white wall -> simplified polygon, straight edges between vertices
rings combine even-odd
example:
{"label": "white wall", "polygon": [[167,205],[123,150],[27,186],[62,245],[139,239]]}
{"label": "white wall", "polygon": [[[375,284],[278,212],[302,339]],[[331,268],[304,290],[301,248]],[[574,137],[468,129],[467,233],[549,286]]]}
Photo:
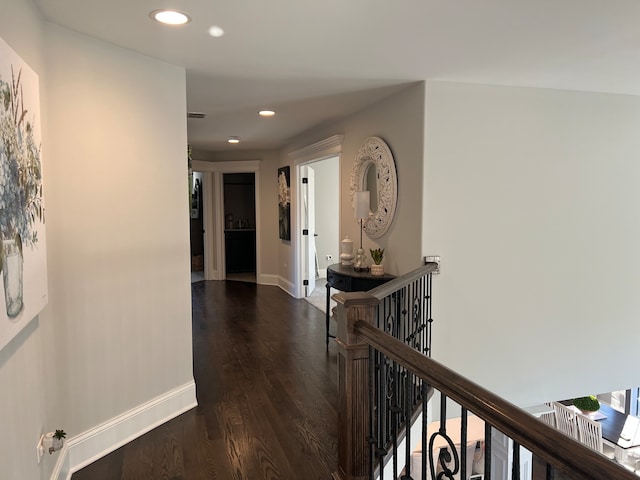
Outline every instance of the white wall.
{"label": "white wall", "polygon": [[187,173],[185,104],[186,94],[184,70],[51,26],[47,33],[48,160],[46,164],[50,274],[52,317],[61,325],[63,346],[83,360],[64,365],[64,386],[69,429],[78,431],[192,379],[189,232],[189,210],[184,179]]}
{"label": "white wall", "polygon": [[[336,134],[344,135],[341,157],[340,186],[340,240],[347,235],[359,244],[359,222],[355,219],[350,194],[350,180],[357,151],[369,136],[378,136],[384,139],[389,146],[396,161],[398,181],[398,204],[394,220],[386,234],[374,241],[363,235],[363,246],[367,254],[370,248],[381,247],[385,249],[385,271],[394,274],[405,274],[421,265],[423,256],[421,239],[422,183],[424,136],[424,105],[425,85],[420,81],[385,99],[332,125],[314,129],[294,139],[286,151],[295,151]],[[283,247],[280,251],[283,262],[293,262],[293,249]]]}
{"label": "white wall", "polygon": [[509,399],[523,405],[582,394],[597,393],[640,385],[635,356],[640,335],[640,297],[636,291],[640,282],[640,187],[640,97],[522,88],[511,88],[434,82],[428,84],[425,174],[424,250],[442,255],[442,273],[434,281],[434,357]]}
{"label": "white wall", "polygon": [[[38,468],[35,459],[35,446],[44,425],[55,427],[48,423],[49,411],[53,408],[47,401],[47,395],[52,393],[44,388],[48,372],[53,371],[47,360],[47,354],[51,352],[49,345],[52,331],[37,317],[0,352],[0,423],[3,429],[12,440],[0,450],[0,470],[4,479],[35,479],[46,478],[53,466],[53,461]],[[43,25],[40,16],[30,1],[1,0],[2,12],[0,16],[0,35],[29,65],[39,75],[41,100],[44,67],[43,42]],[[45,115],[45,106],[41,105],[41,122]],[[43,156],[43,161],[47,161],[46,152]]]}
{"label": "white wall", "polygon": [[[326,271],[327,266],[333,263],[339,263],[339,227],[340,223],[339,214],[339,201],[340,177],[339,170],[340,166],[339,157],[334,157],[310,164],[315,173],[315,224],[317,236],[315,241],[318,260],[318,266],[321,271]],[[326,261],[326,255],[332,255],[333,261]]]}
{"label": "white wall", "polygon": [[40,433],[63,427],[71,440],[77,435],[176,388],[192,382],[191,323],[188,220],[186,185],[186,102],[184,70],[42,23],[30,0],[3,1],[0,34],[39,74],[42,104],[44,188],[46,207],[49,301],[42,314],[0,352],[0,423],[12,439],[0,451],[0,470],[4,479],[49,479],[58,455],[45,456],[41,465],[36,465],[35,446]]}

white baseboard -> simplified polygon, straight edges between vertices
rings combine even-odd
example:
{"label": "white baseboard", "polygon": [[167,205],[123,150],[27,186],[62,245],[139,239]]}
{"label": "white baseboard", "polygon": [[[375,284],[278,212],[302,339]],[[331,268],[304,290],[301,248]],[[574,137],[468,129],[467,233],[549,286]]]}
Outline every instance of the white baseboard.
{"label": "white baseboard", "polygon": [[327,270],[326,268],[324,269],[319,269],[318,272],[319,278],[326,278],[327,276]]}
{"label": "white baseboard", "polygon": [[195,383],[193,380],[187,383],[78,435],[70,438],[66,441],[52,474],[50,480],[70,480],[72,474],[93,462],[158,426],[197,406]]}
{"label": "white baseboard", "polygon": [[302,297],[296,295],[296,290],[294,284],[289,281],[281,277],[278,277],[279,281],[278,282],[278,286],[283,290],[290,295],[295,298],[300,298]]}
{"label": "white baseboard", "polygon": [[260,274],[258,284],[264,285],[279,286],[279,276],[275,275],[265,274]]}

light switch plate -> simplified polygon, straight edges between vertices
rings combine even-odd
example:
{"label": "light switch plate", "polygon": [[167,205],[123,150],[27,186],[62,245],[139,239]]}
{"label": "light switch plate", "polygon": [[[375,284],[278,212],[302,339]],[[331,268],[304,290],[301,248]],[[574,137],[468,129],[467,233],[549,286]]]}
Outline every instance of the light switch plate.
{"label": "light switch plate", "polygon": [[424,263],[436,263],[437,265],[436,270],[433,271],[433,274],[439,274],[441,271],[441,261],[440,256],[425,256],[424,259]]}
{"label": "light switch plate", "polygon": [[36,446],[37,458],[37,462],[39,465],[44,454],[44,444],[43,446],[44,435],[41,435],[41,436]]}

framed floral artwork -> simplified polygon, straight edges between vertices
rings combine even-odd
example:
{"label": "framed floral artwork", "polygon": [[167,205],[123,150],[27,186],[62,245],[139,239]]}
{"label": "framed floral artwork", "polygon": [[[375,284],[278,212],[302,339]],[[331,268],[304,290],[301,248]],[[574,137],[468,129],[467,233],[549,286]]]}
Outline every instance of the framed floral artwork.
{"label": "framed floral artwork", "polygon": [[38,77],[7,43],[0,39],[0,267],[2,280],[0,284],[0,349],[7,345],[45,306],[47,301],[47,284],[45,230],[45,213],[43,200],[40,131],[40,114]]}
{"label": "framed floral artwork", "polygon": [[290,223],[290,166],[278,168],[278,200],[279,222],[279,238],[285,240],[291,240]]}

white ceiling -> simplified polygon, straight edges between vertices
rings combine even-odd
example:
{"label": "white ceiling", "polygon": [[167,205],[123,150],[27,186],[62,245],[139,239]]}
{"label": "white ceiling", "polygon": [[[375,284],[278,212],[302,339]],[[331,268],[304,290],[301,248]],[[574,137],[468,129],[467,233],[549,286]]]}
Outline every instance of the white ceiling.
{"label": "white ceiling", "polygon": [[[207,113],[206,120],[188,120],[189,143],[197,150],[212,150],[277,148],[293,136],[322,123],[350,114],[414,81],[434,79],[506,85],[531,86],[640,95],[640,0],[195,0],[34,0],[49,21],[187,69],[187,110]],[[187,12],[194,20],[184,27],[166,27],[149,20],[150,11],[168,6]],[[279,113],[271,119],[258,118],[256,111],[269,106]],[[206,33],[211,25],[220,25],[227,34],[215,39]],[[228,136],[238,135],[242,142],[234,147],[225,142]]]}

